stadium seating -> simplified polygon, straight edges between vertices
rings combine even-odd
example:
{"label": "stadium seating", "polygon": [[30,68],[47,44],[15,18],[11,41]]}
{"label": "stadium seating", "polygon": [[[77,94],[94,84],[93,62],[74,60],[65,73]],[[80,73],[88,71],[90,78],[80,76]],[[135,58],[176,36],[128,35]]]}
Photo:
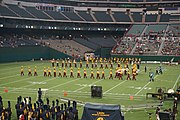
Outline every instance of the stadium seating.
{"label": "stadium seating", "polygon": [[149,25],[145,32],[146,35],[150,33],[151,32],[159,32],[159,33],[164,31],[165,32],[167,25],[161,24],[157,25]]}
{"label": "stadium seating", "polygon": [[45,45],[51,48],[64,53],[74,57],[76,56],[81,57],[83,57],[85,52],[90,51],[91,51],[93,50],[73,40],[61,39],[52,39],[49,37],[50,38],[39,40],[40,39],[35,40],[37,41],[43,45]]}
{"label": "stadium seating", "polygon": [[170,21],[180,21],[180,15],[178,14],[171,14],[170,17]]}
{"label": "stadium seating", "polygon": [[12,5],[8,4],[8,7],[22,17],[29,18],[34,18],[34,17],[22,8],[21,8],[16,5]]}
{"label": "stadium seating", "polygon": [[117,22],[131,22],[131,21],[128,15],[124,12],[118,12],[114,11],[113,14],[112,14]]}
{"label": "stadium seating", "polygon": [[88,11],[76,11],[84,20],[89,21],[94,21],[90,14],[88,13],[86,12]]}
{"label": "stadium seating", "polygon": [[119,43],[117,44],[119,44],[114,51],[114,53],[126,55],[130,54],[130,53],[132,50],[135,44],[135,41],[133,40],[123,40]]}
{"label": "stadium seating", "polygon": [[12,47],[15,48],[13,47],[28,46],[39,45],[38,42],[35,41],[31,39],[31,38],[24,35],[11,34],[9,35],[4,35],[0,36],[1,47]]}
{"label": "stadium seating", "polygon": [[155,41],[157,40],[153,41],[146,39],[140,39],[142,40],[138,40],[138,45],[137,45],[135,50],[133,54],[138,55],[136,54],[145,55],[157,55],[159,49],[161,44],[161,41]]}
{"label": "stadium seating", "polygon": [[72,12],[62,12],[62,14],[63,14],[69,18],[70,20],[77,21],[83,21],[82,18],[79,17],[76,13]]}
{"label": "stadium seating", "polygon": [[180,41],[178,37],[176,38],[172,37],[174,38],[167,38],[164,43],[164,46],[162,50],[162,54],[165,55],[180,55],[180,50],[179,45],[180,47]]}
{"label": "stadium seating", "polygon": [[55,20],[69,20],[67,18],[63,16],[61,12],[51,11],[43,11],[46,13],[50,16]]}
{"label": "stadium seating", "polygon": [[106,11],[94,11],[96,12],[92,11],[94,12],[94,16],[95,16],[98,22],[113,22],[109,14],[106,13]]}
{"label": "stadium seating", "polygon": [[137,24],[133,25],[127,33],[126,36],[140,36],[144,29],[146,25],[137,25],[139,24],[135,25]]}
{"label": "stadium seating", "polygon": [[44,11],[38,10],[34,7],[29,7],[25,6],[27,7],[24,6],[26,9],[28,11],[32,14],[37,18],[42,19],[52,19],[44,13],[42,12]]}
{"label": "stadium seating", "polygon": [[162,14],[160,18],[160,22],[169,22],[170,16],[170,14]]}
{"label": "stadium seating", "polygon": [[18,15],[14,13],[9,9],[8,10],[8,6],[2,5],[4,6],[0,5],[0,15],[3,16],[7,16],[18,17]]}
{"label": "stadium seating", "polygon": [[142,22],[142,17],[141,12],[132,12],[132,16],[134,21],[137,22]]}
{"label": "stadium seating", "polygon": [[145,21],[148,22],[156,22],[157,18],[158,15],[156,14],[147,14],[146,17]]}
{"label": "stadium seating", "polygon": [[178,24],[174,24],[170,25],[170,26],[168,30],[168,34],[167,32],[168,36],[172,36],[179,37],[180,35],[180,25]]}
{"label": "stadium seating", "polygon": [[104,35],[87,35],[89,41],[102,47],[114,47],[112,46],[116,45],[116,43],[113,38],[112,36]]}
{"label": "stadium seating", "polygon": [[87,39],[85,39],[78,37],[80,38],[76,37],[78,38],[74,38],[75,41],[81,44],[90,48],[94,50],[98,49],[100,46],[96,44],[93,43]]}

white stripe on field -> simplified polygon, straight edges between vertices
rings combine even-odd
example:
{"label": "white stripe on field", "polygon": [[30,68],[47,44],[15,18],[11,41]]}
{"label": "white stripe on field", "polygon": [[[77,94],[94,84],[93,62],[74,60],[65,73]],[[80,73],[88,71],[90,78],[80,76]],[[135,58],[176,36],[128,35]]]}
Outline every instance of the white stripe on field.
{"label": "white stripe on field", "polygon": [[[147,86],[152,82],[148,82],[145,86],[138,91],[135,95],[137,95]],[[157,75],[154,77],[154,79],[159,76]],[[165,68],[165,70],[166,70],[166,69]]]}
{"label": "white stripe on field", "polygon": [[148,82],[145,86],[140,89],[135,95],[137,95],[147,86],[152,82]]}
{"label": "white stripe on field", "polygon": [[18,74],[15,75],[3,77],[0,78],[1,79],[5,79],[13,77],[18,76]]}
{"label": "white stripe on field", "polygon": [[117,87],[125,82],[126,82],[126,80],[122,82],[111,88],[104,92],[103,94],[105,94],[113,89]]}
{"label": "white stripe on field", "polygon": [[172,89],[174,89],[179,80],[180,76],[180,75],[179,75]]}

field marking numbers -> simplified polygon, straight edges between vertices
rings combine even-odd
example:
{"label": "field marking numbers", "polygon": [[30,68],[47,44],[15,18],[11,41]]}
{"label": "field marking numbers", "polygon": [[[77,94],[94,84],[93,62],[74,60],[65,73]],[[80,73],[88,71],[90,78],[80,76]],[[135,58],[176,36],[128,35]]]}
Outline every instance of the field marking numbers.
{"label": "field marking numbers", "polygon": [[[143,87],[130,86],[127,88],[139,90]],[[144,89],[147,90],[145,89],[151,90],[153,88],[149,87],[145,87]]]}

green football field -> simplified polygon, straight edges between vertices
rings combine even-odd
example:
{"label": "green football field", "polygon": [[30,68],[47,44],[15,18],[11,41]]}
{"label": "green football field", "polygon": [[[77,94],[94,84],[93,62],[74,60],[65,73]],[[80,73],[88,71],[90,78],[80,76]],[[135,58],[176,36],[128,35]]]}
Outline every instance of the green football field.
{"label": "green football field", "polygon": [[[149,105],[150,104],[155,104],[161,102],[156,98],[150,98],[146,99],[146,92],[156,92],[158,87],[163,88],[166,93],[168,89],[172,89],[176,90],[178,85],[180,85],[180,65],[172,66],[162,64],[163,71],[163,75],[155,75],[155,82],[149,82],[149,70],[151,69],[155,72],[156,68],[161,64],[141,64],[139,73],[136,81],[129,80],[125,80],[127,76],[123,76],[124,80],[119,80],[115,77],[112,81],[108,79],[109,75],[109,69],[105,69],[105,73],[106,79],[90,79],[89,77],[91,69],[86,69],[87,71],[88,78],[77,78],[77,68],[74,68],[74,78],[69,77],[70,72],[70,68],[67,68],[67,78],[55,77],[43,77],[43,71],[44,67],[50,67],[53,72],[50,61],[30,61],[26,62],[0,63],[0,95],[2,96],[5,108],[7,105],[7,101],[10,100],[12,104],[13,113],[13,117],[15,120],[15,104],[18,96],[26,97],[31,96],[34,103],[37,98],[37,94],[38,88],[42,88],[43,92],[43,97],[44,99],[48,97],[51,101],[57,99],[65,98],[66,99],[75,100],[81,103],[91,102],[92,103],[115,104],[121,105],[122,110],[125,115],[125,120],[148,120],[148,113],[152,113],[153,120],[155,120],[155,107],[144,109],[146,108],[138,109],[139,110],[132,109],[133,107]],[[91,98],[91,89],[90,91],[91,85],[102,86],[103,90],[103,98]],[[37,70],[38,76],[34,77],[35,76],[28,77],[28,67],[29,65],[34,72],[34,66],[37,66]],[[162,109],[172,108],[173,104],[173,100],[168,100],[164,102]],[[78,104],[79,115],[79,119],[81,118],[83,110],[83,106]],[[25,66],[24,67],[25,76],[20,76],[20,70],[21,66]],[[85,65],[85,62],[81,71],[81,75],[82,77]],[[144,67],[147,66],[148,70],[145,74]],[[94,68],[95,78],[97,69]],[[180,120],[180,114],[176,117]],[[114,68],[118,67],[114,63]],[[67,96],[64,96],[64,93],[67,93]],[[61,101],[62,103],[66,101]],[[133,97],[133,99],[129,99]],[[178,109],[180,110],[180,106]],[[101,74],[101,68],[100,71]],[[115,69],[112,70],[115,71]]]}

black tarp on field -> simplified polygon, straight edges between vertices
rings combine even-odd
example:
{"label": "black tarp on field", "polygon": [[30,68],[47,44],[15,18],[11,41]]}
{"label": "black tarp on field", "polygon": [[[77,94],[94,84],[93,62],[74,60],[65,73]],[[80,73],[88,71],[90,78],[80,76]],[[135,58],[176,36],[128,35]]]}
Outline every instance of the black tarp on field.
{"label": "black tarp on field", "polygon": [[124,118],[121,114],[121,110],[120,105],[106,105],[92,104],[89,103],[85,104],[83,113],[82,118],[81,120],[124,120]]}

